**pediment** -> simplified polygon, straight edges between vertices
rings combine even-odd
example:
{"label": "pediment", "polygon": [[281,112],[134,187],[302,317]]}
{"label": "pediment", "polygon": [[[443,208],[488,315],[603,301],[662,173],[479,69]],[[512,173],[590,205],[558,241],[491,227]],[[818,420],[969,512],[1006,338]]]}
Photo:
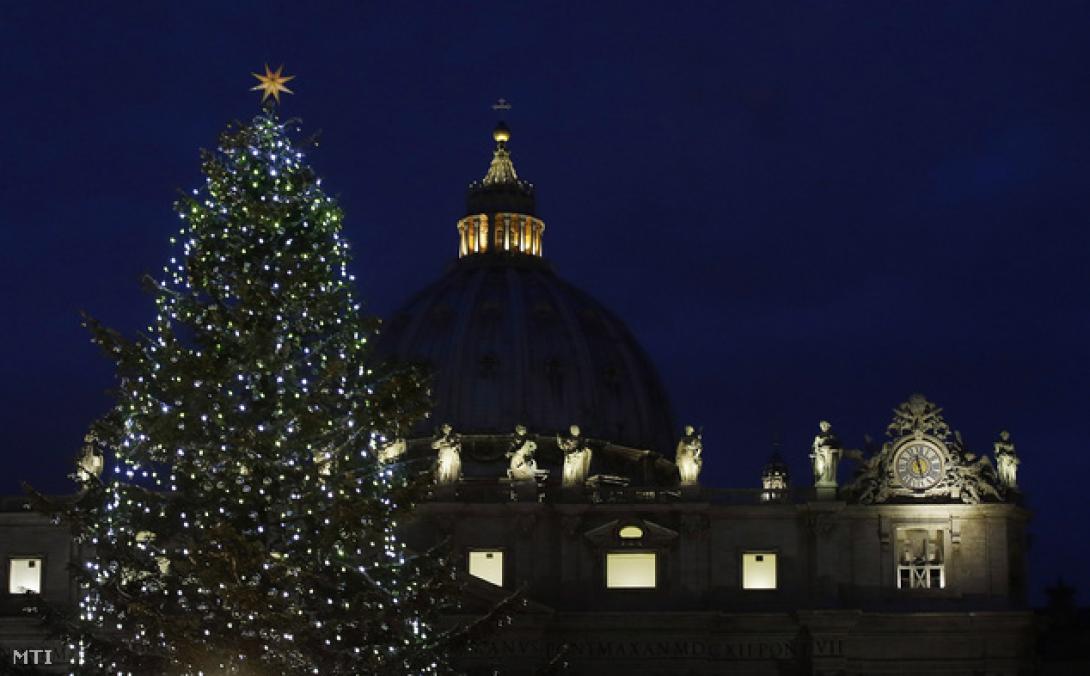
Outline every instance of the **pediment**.
{"label": "pediment", "polygon": [[[637,547],[661,547],[670,543],[678,537],[678,532],[669,528],[645,519],[635,518],[616,519],[586,531],[583,536],[591,543],[599,548],[632,546]],[[621,538],[620,533],[621,529],[629,526],[634,526],[642,530],[642,536],[637,538]]]}

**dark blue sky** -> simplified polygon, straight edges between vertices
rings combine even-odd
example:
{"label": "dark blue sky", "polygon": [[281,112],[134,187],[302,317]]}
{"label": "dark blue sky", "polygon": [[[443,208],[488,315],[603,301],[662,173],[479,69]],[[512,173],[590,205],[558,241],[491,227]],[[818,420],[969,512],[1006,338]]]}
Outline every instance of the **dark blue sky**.
{"label": "dark blue sky", "polygon": [[502,95],[513,102],[511,147],[521,175],[537,184],[547,255],[560,274],[593,294],[625,319],[658,364],[682,421],[705,425],[707,484],[753,486],[777,433],[797,479],[807,480],[806,453],[818,420],[826,417],[851,446],[882,435],[892,407],[919,390],[946,407],[947,419],[978,450],[988,450],[998,430],[1009,427],[1023,457],[1022,478],[1034,510],[1032,572],[1036,592],[1060,574],[1090,588],[1090,533],[1085,521],[1090,397],[1090,200],[1090,5],[1080,2],[858,2],[784,3],[513,3],[4,3],[0,8],[3,153],[0,157],[0,228],[4,298],[2,425],[6,465],[0,493],[17,493],[21,479],[58,491],[88,423],[107,408],[113,371],[78,326],[81,308],[130,334],[152,318],[152,305],[137,286],[141,273],[159,271],[178,223],[170,208],[177,190],[199,185],[197,148],[211,146],[227,120],[251,117],[258,108],[249,73],[268,62],[298,76],[283,109],[323,135],[311,160],[346,210],[361,291],[374,312],[386,315],[453,258],[466,183],[483,175],[490,158],[491,101]]}

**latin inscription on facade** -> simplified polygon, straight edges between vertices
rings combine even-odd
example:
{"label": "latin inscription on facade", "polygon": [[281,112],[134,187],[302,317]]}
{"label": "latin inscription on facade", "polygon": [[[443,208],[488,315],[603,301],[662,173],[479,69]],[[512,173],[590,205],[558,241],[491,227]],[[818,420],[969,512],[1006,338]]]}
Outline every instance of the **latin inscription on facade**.
{"label": "latin inscription on facade", "polygon": [[[482,658],[504,658],[521,657],[550,659],[562,651],[569,657],[594,660],[625,659],[696,659],[718,661],[745,660],[781,660],[797,658],[801,649],[798,641],[790,639],[744,640],[727,639],[719,640],[664,639],[660,640],[577,640],[569,642],[545,641],[530,639],[509,639],[488,641],[478,645],[473,657]],[[809,643],[812,657],[840,657],[843,653],[842,639],[814,639]]]}

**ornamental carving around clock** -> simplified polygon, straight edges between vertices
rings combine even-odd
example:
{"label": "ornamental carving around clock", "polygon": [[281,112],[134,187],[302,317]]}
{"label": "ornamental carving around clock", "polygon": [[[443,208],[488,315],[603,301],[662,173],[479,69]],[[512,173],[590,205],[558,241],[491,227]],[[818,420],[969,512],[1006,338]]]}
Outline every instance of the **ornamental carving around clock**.
{"label": "ornamental carving around clock", "polygon": [[899,499],[906,500],[926,499],[974,504],[989,498],[1002,501],[1008,490],[999,480],[992,461],[986,456],[979,456],[967,450],[959,433],[953,431],[943,418],[942,409],[921,395],[914,395],[894,410],[893,419],[887,429],[889,440],[876,452],[866,457],[859,451],[844,452],[846,456],[859,461],[856,477],[844,490],[845,498],[864,504],[881,503]]}

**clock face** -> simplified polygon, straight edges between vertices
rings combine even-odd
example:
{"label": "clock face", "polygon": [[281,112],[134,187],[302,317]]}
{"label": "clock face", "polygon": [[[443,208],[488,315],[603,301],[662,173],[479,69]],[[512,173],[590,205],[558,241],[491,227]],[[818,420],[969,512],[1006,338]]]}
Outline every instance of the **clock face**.
{"label": "clock face", "polygon": [[894,468],[897,477],[904,487],[915,490],[925,490],[937,484],[943,476],[943,459],[938,449],[927,443],[915,442],[908,444],[898,451],[894,461]]}

